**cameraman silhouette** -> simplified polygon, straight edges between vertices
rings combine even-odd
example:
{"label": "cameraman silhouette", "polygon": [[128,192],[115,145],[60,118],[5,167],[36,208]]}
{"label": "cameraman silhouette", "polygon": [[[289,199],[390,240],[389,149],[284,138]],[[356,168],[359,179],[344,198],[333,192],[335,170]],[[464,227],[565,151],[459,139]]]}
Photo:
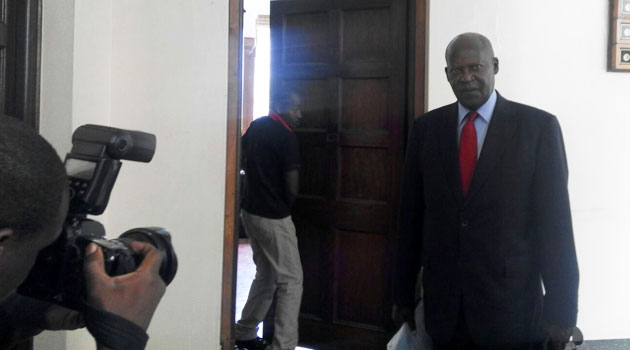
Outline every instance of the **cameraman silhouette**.
{"label": "cameraman silhouette", "polygon": [[86,279],[87,298],[85,312],[73,311],[15,294],[15,290],[25,279],[34,263],[39,251],[53,242],[59,235],[68,210],[69,194],[66,171],[62,162],[51,145],[29,127],[13,118],[0,115],[0,349],[5,349],[26,337],[32,336],[47,328],[53,330],[81,328],[85,325],[95,339],[99,350],[143,349],[148,338],[145,332],[166,287],[158,272],[163,258],[161,253],[149,243],[133,242],[130,247],[144,258],[136,271],[111,278],[105,271],[102,249],[91,243],[86,249],[83,269]]}

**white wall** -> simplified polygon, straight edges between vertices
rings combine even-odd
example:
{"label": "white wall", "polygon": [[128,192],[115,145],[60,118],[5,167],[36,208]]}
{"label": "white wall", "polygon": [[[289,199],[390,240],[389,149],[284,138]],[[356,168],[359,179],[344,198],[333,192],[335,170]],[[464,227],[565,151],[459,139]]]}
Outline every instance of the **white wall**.
{"label": "white wall", "polygon": [[150,330],[152,349],[217,349],[219,345],[225,182],[227,98],[228,1],[208,1],[202,0],[174,1],[172,0],[113,1],[112,90],[112,125],[149,131],[157,135],[158,143],[156,155],[150,164],[126,164],[121,173],[116,195],[112,197],[110,214],[111,232],[121,232],[134,226],[158,225],[168,228],[172,233],[179,260],[178,274],[154,317]]}
{"label": "white wall", "polygon": [[[50,2],[43,2],[42,27],[41,80],[40,101],[40,132],[56,149],[62,158],[70,149],[72,132],[73,74],[74,36],[74,0],[59,0],[54,3]],[[66,332],[45,332],[34,338],[34,350],[64,350],[66,346]]]}
{"label": "white wall", "polygon": [[556,115],[562,126],[569,160],[570,188],[575,236],[581,277],[578,324],[588,339],[630,338],[630,273],[630,231],[626,219],[630,211],[630,183],[627,179],[629,145],[625,134],[630,126],[630,113],[628,109],[630,74],[607,72],[608,1],[589,1],[569,2],[557,0],[457,0],[435,1],[429,3],[428,60],[428,104],[430,109],[456,101],[444,75],[444,48],[456,34],[469,31],[483,33],[491,40],[500,63],[500,71],[496,78],[496,88],[507,98],[544,109]]}
{"label": "white wall", "polygon": [[[61,0],[44,3],[43,19],[41,117],[41,131],[62,154],[69,150],[71,130],[85,123],[96,123],[151,132],[157,135],[157,152],[150,164],[126,162],[121,171],[105,216],[99,218],[106,226],[110,237],[115,237],[127,229],[144,226],[163,226],[171,231],[179,260],[179,269],[151,323],[148,349],[219,349],[219,332],[226,145],[228,1],[188,0],[184,1],[150,0],[106,1]],[[36,337],[36,349],[93,349],[93,341],[85,331],[67,332],[65,339],[57,333]]]}
{"label": "white wall", "polygon": [[74,42],[74,0],[59,0],[55,2],[43,2],[42,27],[40,110],[40,133],[54,145],[58,152],[62,156],[70,150],[72,130],[73,70]]}

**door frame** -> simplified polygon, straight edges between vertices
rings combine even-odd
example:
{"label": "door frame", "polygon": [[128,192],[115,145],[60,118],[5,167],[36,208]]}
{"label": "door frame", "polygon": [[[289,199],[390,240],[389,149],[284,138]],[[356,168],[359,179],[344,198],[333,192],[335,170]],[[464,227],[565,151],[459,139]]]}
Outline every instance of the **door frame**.
{"label": "door frame", "polygon": [[225,190],[224,225],[223,264],[221,291],[220,338],[221,348],[225,350],[234,349],[234,330],[236,279],[236,272],[239,230],[238,220],[239,194],[239,160],[241,124],[242,96],[241,92],[242,88],[242,64],[243,0],[229,0],[228,63],[228,88],[227,121],[226,179]]}
{"label": "door frame", "polygon": [[8,40],[14,40],[10,53],[5,47],[5,59],[6,69],[12,68],[14,74],[6,80],[7,85],[2,87],[4,96],[2,96],[5,110],[1,111],[4,115],[7,108],[7,89],[12,106],[9,114],[22,120],[37,131],[39,127],[39,104],[41,52],[42,0],[19,0],[7,6],[6,11],[13,11],[11,21],[6,27]]}
{"label": "door frame", "polygon": [[[225,350],[234,348],[234,329],[237,257],[238,247],[238,229],[239,185],[238,181],[239,169],[240,140],[242,100],[241,88],[242,64],[242,42],[243,0],[229,0],[228,77],[227,138],[225,201],[222,294],[220,337],[221,348]],[[408,66],[407,84],[408,88],[408,111],[413,111],[409,116],[404,130],[408,130],[414,116],[420,115],[426,111],[426,52],[428,21],[427,4],[429,0],[408,0],[408,23],[413,23],[408,34],[408,62],[414,62]]]}
{"label": "door frame", "polygon": [[[12,72],[11,77],[5,77],[4,86],[0,89],[2,93],[3,107],[0,113],[6,114],[7,100],[10,100],[12,106],[10,115],[21,120],[35,130],[39,132],[40,115],[39,111],[40,103],[42,19],[42,0],[14,0],[13,4],[7,4],[3,11],[12,11],[10,22],[5,22],[2,35],[14,42],[9,52],[5,46],[4,50],[5,60],[3,69],[5,74],[9,73],[10,68]],[[32,350],[34,346],[33,336],[14,345],[10,350]],[[4,14],[9,17],[9,12]]]}

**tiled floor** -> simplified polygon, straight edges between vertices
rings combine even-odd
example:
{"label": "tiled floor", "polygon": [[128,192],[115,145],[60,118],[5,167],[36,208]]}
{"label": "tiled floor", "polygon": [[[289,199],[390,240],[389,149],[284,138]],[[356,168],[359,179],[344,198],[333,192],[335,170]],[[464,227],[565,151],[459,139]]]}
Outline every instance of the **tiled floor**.
{"label": "tiled floor", "polygon": [[[242,238],[239,242],[238,250],[237,273],[236,307],[235,318],[235,322],[240,318],[242,310],[247,300],[249,289],[256,273],[256,267],[253,261],[251,247],[248,240]],[[259,328],[258,336],[262,338],[262,323]],[[297,347],[296,350],[302,349],[303,350],[312,350],[310,349],[301,347]]]}
{"label": "tiled floor", "polygon": [[630,339],[614,339],[612,340],[599,340],[585,341],[582,345],[577,348],[580,350],[626,350],[630,349]]}

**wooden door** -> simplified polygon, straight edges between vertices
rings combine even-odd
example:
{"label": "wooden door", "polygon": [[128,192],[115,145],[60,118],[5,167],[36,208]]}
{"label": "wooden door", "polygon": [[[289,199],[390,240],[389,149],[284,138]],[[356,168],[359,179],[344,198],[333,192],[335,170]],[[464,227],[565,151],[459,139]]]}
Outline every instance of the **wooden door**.
{"label": "wooden door", "polygon": [[279,0],[271,2],[271,89],[292,88],[302,95],[303,118],[297,131],[302,159],[300,175],[300,196],[293,210],[304,273],[304,287],[300,325],[300,343],[317,348],[370,349],[384,349],[390,324],[391,308],[390,295],[391,257],[403,146],[406,111],[407,20],[405,0]]}
{"label": "wooden door", "polygon": [[[39,105],[38,101],[39,81],[40,40],[41,36],[41,0],[0,0],[0,112],[24,121],[34,129],[38,129],[39,121]],[[11,350],[31,350],[33,346],[33,339],[29,338],[11,348]]]}
{"label": "wooden door", "polygon": [[39,123],[39,72],[41,37],[41,0],[0,0],[0,111],[7,115],[12,116],[24,121],[37,130]]}

